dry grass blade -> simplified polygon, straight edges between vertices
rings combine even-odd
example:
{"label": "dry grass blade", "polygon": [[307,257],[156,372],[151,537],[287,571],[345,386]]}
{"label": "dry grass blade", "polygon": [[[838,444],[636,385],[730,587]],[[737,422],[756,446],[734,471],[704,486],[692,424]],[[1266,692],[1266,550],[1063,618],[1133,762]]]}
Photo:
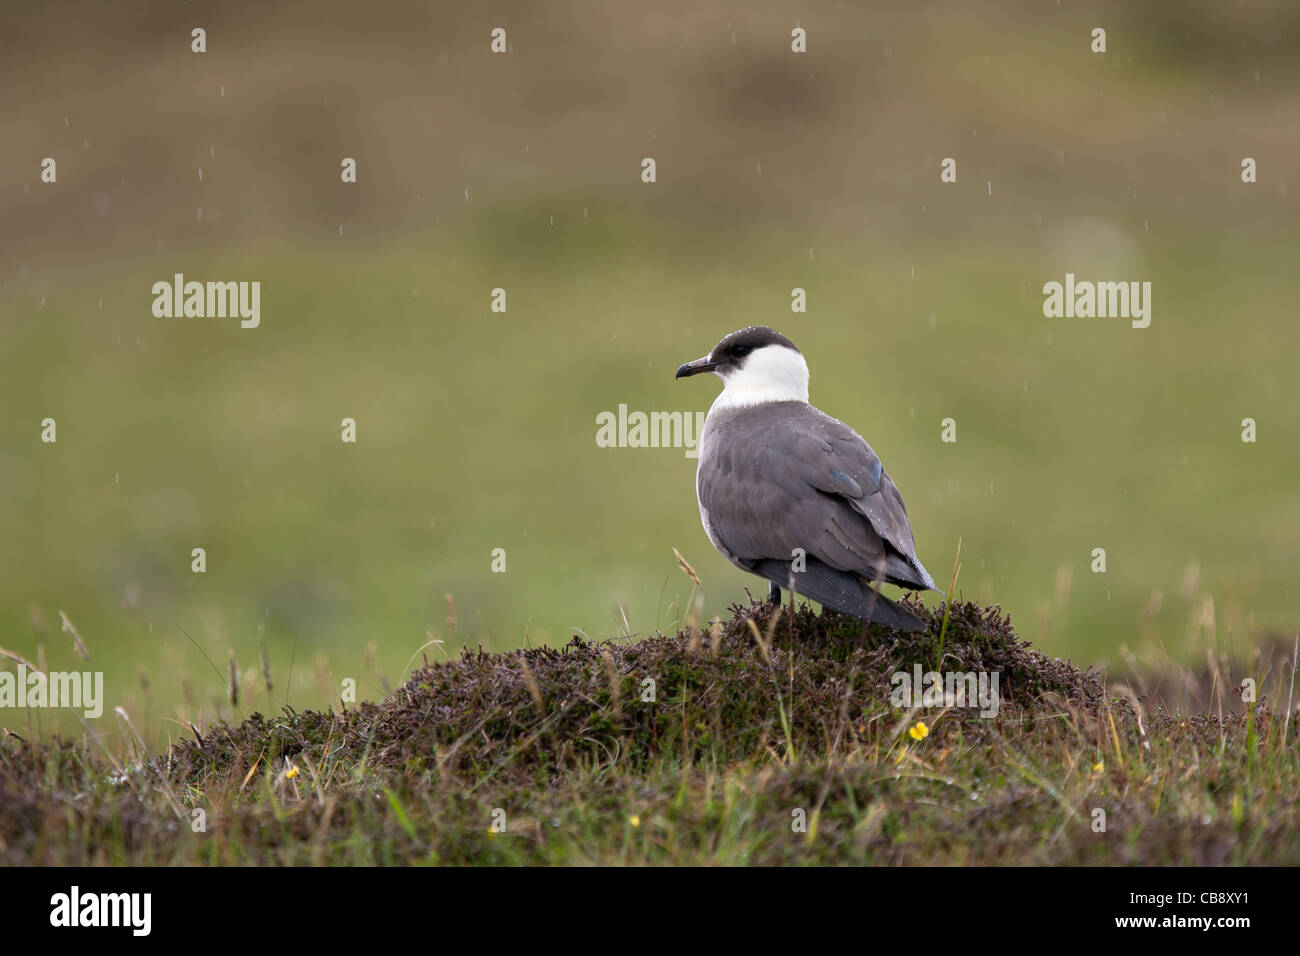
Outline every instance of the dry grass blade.
{"label": "dry grass blade", "polygon": [[268,695],[273,689],[272,673],[269,658],[269,653],[265,633],[265,628],[263,624],[259,622],[258,627],[259,648],[261,660],[261,664],[265,687]]}
{"label": "dry grass blade", "polygon": [[697,587],[702,585],[700,579],[697,573],[676,548],[672,549],[680,567],[694,583]]}
{"label": "dry grass blade", "polygon": [[427,631],[426,635],[429,639],[416,650],[407,661],[402,671],[400,679],[404,680],[407,673],[418,655],[427,648],[434,646],[440,646],[444,644],[443,640],[434,637],[431,631]]}
{"label": "dry grass blade", "polygon": [[62,630],[72,635],[76,649],[87,663],[90,659],[90,656],[85,644],[77,630],[70,620],[67,614],[61,609],[58,612],[62,622]]}
{"label": "dry grass blade", "polygon": [[607,649],[602,655],[606,669],[610,688],[611,706],[616,717],[621,716],[621,688],[618,676],[618,668],[612,655]]}
{"label": "dry grass blade", "polygon": [[530,696],[540,712],[544,712],[543,699],[538,685],[534,675],[528,664],[526,654],[520,653],[520,660],[525,681]]}
{"label": "dry grass blade", "polygon": [[1288,729],[1290,725],[1296,718],[1295,711],[1293,707],[1295,681],[1297,664],[1300,663],[1300,633],[1296,638],[1293,653],[1290,687],[1289,691],[1286,718],[1283,725],[1282,740],[1282,746],[1285,747]]}
{"label": "dry grass blade", "polygon": [[444,596],[446,608],[446,623],[449,633],[449,637],[454,638],[458,621],[457,618],[454,599],[451,593],[445,593]]}
{"label": "dry grass blade", "polygon": [[[766,640],[752,617],[747,617],[746,622],[765,662],[770,666],[772,662],[770,651],[770,636]],[[774,633],[776,621],[780,616],[784,608],[778,605],[774,611],[769,634]]]}
{"label": "dry grass blade", "polygon": [[1152,749],[1147,737],[1144,722],[1144,710],[1139,697],[1129,685],[1124,683],[1118,683],[1111,689],[1114,695],[1125,699],[1132,709],[1143,747],[1148,750]]}
{"label": "dry grass blade", "polygon": [[0,656],[8,659],[27,668],[29,670],[44,673],[44,671],[28,660],[15,652],[10,651],[0,646]]}
{"label": "dry grass blade", "polygon": [[245,776],[241,784],[240,789],[241,793],[245,789],[259,766],[264,754],[260,754]]}

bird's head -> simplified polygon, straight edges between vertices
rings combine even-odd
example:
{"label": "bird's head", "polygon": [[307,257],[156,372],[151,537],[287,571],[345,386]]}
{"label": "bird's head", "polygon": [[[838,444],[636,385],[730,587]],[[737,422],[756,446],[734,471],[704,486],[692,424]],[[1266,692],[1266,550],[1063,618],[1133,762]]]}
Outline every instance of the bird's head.
{"label": "bird's head", "polygon": [[745,406],[782,401],[808,401],[809,370],[801,353],[788,338],[768,327],[758,326],[740,330],[727,335],[704,357],[681,365],[676,372],[676,379],[707,372],[717,375],[724,382],[724,391],[714,406]]}

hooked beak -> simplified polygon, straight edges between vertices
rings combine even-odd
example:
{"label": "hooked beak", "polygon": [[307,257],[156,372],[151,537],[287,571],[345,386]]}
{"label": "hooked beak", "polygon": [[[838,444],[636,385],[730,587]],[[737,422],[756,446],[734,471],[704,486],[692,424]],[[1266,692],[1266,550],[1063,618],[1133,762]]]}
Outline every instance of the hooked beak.
{"label": "hooked beak", "polygon": [[718,365],[712,361],[708,355],[694,361],[683,364],[676,370],[675,379],[678,379],[706,372],[712,372]]}

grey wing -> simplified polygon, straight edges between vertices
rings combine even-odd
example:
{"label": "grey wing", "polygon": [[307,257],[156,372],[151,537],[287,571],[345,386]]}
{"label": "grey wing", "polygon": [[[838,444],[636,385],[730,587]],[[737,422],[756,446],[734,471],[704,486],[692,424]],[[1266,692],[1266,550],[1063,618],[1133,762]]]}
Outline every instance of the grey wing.
{"label": "grey wing", "polygon": [[[779,420],[732,421],[733,436],[747,439],[717,445],[710,470],[701,472],[698,491],[716,536],[738,563],[772,559],[790,561],[797,548],[838,570],[915,589],[932,587],[934,583],[916,558],[912,534],[899,492],[868,445],[852,429],[800,402]],[[737,453],[738,449],[759,447],[758,454]]]}
{"label": "grey wing", "polygon": [[916,555],[914,538],[901,494],[872,449],[856,431],[838,420],[817,412],[823,423],[823,433],[829,448],[829,476],[819,484],[817,468],[810,471],[810,480],[821,490],[842,496],[855,511],[867,519],[871,528],[887,545],[887,549],[903,561],[890,561],[890,570],[903,580],[893,581],[907,587],[934,588],[934,582]]}

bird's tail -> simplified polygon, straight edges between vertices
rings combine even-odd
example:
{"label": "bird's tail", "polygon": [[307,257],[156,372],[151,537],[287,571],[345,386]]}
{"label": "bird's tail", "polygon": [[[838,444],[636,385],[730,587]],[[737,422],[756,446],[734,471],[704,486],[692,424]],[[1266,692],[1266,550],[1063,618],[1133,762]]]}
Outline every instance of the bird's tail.
{"label": "bird's tail", "polygon": [[824,606],[869,622],[878,623],[906,631],[924,631],[926,626],[919,617],[903,606],[885,597],[853,574],[836,570],[809,556],[805,570],[794,572],[791,562],[767,559],[757,563],[752,570],[780,587],[785,587],[820,603]]}

